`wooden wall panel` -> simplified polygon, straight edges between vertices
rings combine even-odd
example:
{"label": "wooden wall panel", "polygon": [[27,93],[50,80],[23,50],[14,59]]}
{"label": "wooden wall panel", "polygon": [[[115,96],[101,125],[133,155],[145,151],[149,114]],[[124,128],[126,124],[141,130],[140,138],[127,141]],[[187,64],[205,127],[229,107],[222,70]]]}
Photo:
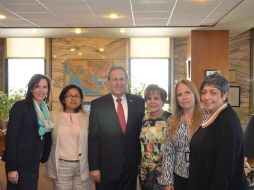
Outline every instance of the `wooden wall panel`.
{"label": "wooden wall panel", "polygon": [[229,61],[229,35],[228,31],[220,31],[191,31],[191,63],[192,69],[191,73],[192,81],[199,87],[204,77],[205,70],[210,69],[216,69],[227,78],[228,77]]}

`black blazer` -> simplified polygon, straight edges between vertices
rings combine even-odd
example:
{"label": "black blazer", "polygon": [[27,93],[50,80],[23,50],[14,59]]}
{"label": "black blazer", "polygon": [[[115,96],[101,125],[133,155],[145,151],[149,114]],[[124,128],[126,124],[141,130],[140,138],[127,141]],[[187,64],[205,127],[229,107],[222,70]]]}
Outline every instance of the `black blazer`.
{"label": "black blazer", "polygon": [[127,101],[128,107],[128,118],[126,128],[126,132],[125,136],[122,132],[116,111],[115,106],[112,95],[109,94],[94,100],[91,103],[91,111],[89,119],[88,151],[89,170],[100,170],[103,178],[110,179],[115,179],[120,176],[124,161],[126,164],[127,168],[130,175],[135,177],[137,174],[141,155],[139,137],[142,124],[142,118],[144,114],[144,100],[136,95],[126,94]]}
{"label": "black blazer", "polygon": [[[190,174],[189,183],[189,190],[247,190],[247,185],[243,170],[244,168],[244,145],[242,128],[238,117],[230,106],[221,111],[221,112],[213,122],[204,130],[206,130],[202,139],[197,134],[204,129],[200,129],[192,136],[190,147],[190,166],[189,170]],[[195,147],[194,148],[194,142],[195,140]]]}
{"label": "black blazer", "polygon": [[[10,112],[8,125],[6,137],[5,150],[3,157],[3,159],[6,163],[7,172],[10,171],[18,170],[18,168],[29,168],[39,166],[40,160],[43,156],[45,162],[47,156],[42,154],[45,137],[43,141],[38,134],[38,127],[39,127],[37,118],[33,102],[29,103],[24,100],[15,103],[11,109]],[[46,140],[49,147],[44,148],[49,148],[51,143]],[[47,138],[51,136],[48,132]],[[43,153],[50,154],[45,152]]]}

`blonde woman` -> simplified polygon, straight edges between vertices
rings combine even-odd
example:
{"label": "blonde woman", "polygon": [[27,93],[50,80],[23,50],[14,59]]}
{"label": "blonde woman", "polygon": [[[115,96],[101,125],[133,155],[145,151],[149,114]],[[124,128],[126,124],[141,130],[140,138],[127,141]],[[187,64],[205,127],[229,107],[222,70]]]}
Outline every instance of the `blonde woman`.
{"label": "blonde woman", "polygon": [[162,174],[158,181],[165,186],[165,190],[188,190],[189,166],[190,142],[191,138],[200,125],[201,120],[202,116],[202,109],[201,105],[198,91],[193,83],[188,80],[184,79],[176,83],[174,94],[173,107],[173,111],[172,115],[169,120],[169,138],[165,148],[164,153],[162,169]]}

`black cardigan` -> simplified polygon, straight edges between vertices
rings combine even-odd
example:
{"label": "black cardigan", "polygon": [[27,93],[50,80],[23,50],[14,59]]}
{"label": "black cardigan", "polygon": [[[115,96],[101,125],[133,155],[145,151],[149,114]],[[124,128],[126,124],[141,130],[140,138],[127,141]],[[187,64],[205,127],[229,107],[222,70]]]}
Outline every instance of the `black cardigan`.
{"label": "black cardigan", "polygon": [[189,190],[246,190],[248,189],[246,181],[244,174],[244,145],[243,134],[240,122],[238,117],[232,108],[229,106],[224,109],[210,125],[207,130],[204,137],[201,141],[199,145],[199,151],[192,152],[193,148],[194,150],[198,147],[194,147],[193,141],[195,141],[196,135],[200,132],[201,128],[193,135],[190,146],[190,167]]}

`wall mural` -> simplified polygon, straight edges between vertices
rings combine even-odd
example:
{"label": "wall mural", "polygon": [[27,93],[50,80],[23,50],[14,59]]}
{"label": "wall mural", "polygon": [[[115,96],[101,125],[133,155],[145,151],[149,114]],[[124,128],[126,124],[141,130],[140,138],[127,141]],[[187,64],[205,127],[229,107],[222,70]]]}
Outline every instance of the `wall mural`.
{"label": "wall mural", "polygon": [[109,70],[113,64],[113,60],[66,60],[64,63],[64,76],[65,84],[74,84],[80,87],[83,91],[84,95],[103,95],[109,93],[109,91],[105,83],[107,79],[107,74]]}

